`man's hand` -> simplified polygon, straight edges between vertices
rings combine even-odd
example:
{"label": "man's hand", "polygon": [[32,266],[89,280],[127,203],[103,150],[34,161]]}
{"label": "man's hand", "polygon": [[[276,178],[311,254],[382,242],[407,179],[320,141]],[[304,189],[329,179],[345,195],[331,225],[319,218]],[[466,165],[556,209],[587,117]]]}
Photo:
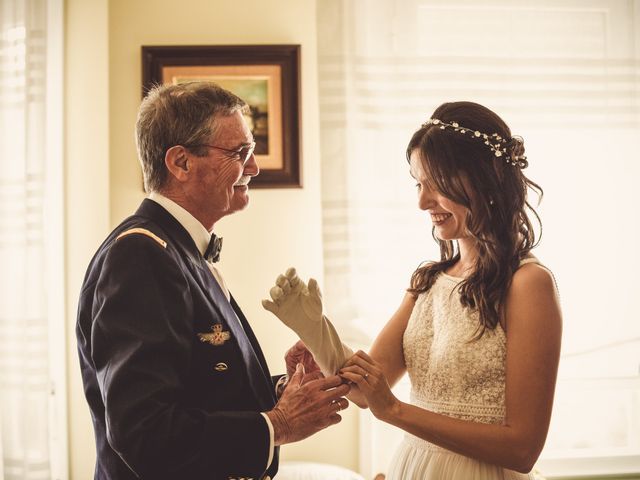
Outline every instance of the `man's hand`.
{"label": "man's hand", "polygon": [[302,364],[307,375],[316,372],[320,372],[320,368],[315,361],[312,354],[301,340],[299,340],[288,350],[285,356],[285,359],[287,375],[291,378],[295,371],[298,363]]}
{"label": "man's hand", "polygon": [[338,412],[347,408],[349,404],[348,400],[344,397],[349,391],[349,385],[342,382],[341,378],[337,376],[310,380],[304,383],[304,368],[302,364],[298,364],[296,369],[276,406],[266,414],[271,421],[274,429],[274,440],[276,445],[281,445],[298,441],[308,437],[329,426],[340,422],[341,418]]}

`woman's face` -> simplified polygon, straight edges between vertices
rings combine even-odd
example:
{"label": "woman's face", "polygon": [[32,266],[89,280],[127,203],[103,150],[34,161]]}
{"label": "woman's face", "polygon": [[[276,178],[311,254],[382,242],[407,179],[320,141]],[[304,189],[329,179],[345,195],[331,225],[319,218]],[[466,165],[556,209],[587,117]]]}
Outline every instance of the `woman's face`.
{"label": "woman's face", "polygon": [[442,240],[455,240],[470,237],[466,224],[467,208],[447,198],[443,195],[435,188],[435,184],[431,179],[424,166],[418,149],[414,149],[410,157],[410,174],[416,181],[416,187],[418,191],[418,205],[420,209],[428,212],[434,227],[436,237]]}

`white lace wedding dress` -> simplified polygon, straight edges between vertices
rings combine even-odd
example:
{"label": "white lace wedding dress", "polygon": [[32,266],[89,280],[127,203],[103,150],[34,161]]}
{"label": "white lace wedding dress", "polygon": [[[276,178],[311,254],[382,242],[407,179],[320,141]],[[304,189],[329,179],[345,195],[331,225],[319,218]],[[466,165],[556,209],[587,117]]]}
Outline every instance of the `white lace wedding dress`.
{"label": "white lace wedding dress", "polygon": [[[418,296],[405,332],[403,342],[405,360],[411,383],[411,403],[433,412],[470,421],[494,424],[502,424],[505,416],[505,382],[506,336],[500,324],[493,330],[487,329],[479,340],[468,342],[476,333],[479,321],[477,312],[471,313],[461,306],[456,286],[462,279],[443,274],[438,277],[430,290]],[[533,475],[523,474],[461,455],[440,447],[407,433],[392,461],[387,480],[488,480],[501,479],[514,480],[535,479]],[[521,263],[537,262],[536,258],[528,258]]]}

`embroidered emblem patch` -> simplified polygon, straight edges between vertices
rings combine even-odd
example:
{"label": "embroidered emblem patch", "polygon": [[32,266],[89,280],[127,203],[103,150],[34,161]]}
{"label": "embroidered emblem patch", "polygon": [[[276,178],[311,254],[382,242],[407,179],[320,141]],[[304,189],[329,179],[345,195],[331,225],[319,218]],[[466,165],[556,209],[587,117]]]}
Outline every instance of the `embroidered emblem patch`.
{"label": "embroidered emblem patch", "polygon": [[222,324],[213,324],[211,333],[198,333],[198,336],[202,342],[205,342],[215,346],[223,345],[226,341],[230,339],[230,331],[222,331]]}

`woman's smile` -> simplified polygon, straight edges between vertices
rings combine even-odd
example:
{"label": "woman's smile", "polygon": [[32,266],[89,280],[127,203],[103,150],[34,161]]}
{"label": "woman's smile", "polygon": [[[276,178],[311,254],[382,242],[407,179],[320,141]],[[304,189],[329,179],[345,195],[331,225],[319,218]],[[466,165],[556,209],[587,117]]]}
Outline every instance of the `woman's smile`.
{"label": "woman's smile", "polygon": [[439,226],[447,222],[453,215],[450,213],[431,213],[431,217],[432,221],[435,226]]}

